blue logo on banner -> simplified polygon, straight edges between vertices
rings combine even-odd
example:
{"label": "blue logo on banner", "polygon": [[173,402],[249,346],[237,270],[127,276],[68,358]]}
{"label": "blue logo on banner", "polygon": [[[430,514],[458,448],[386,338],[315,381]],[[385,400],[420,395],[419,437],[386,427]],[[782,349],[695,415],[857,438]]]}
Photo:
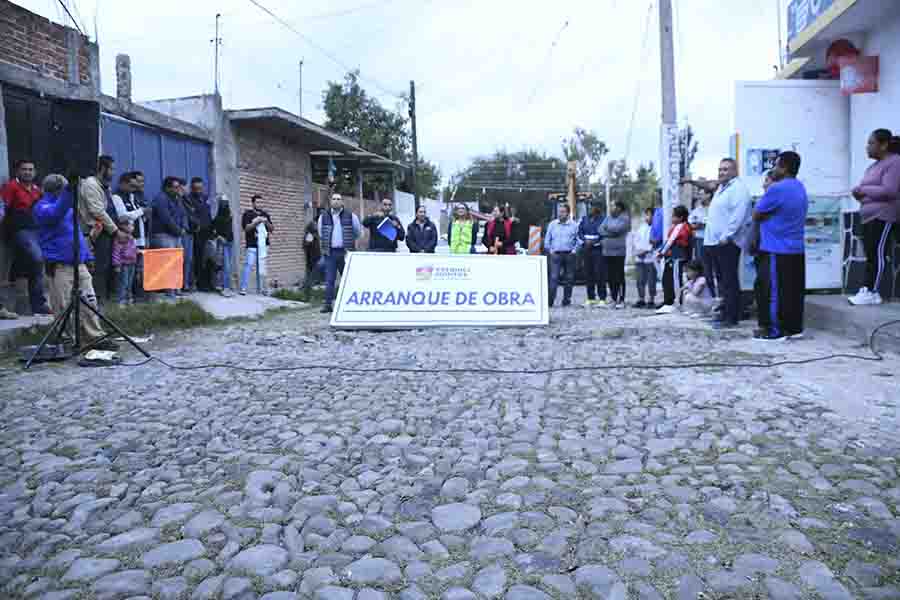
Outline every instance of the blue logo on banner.
{"label": "blue logo on banner", "polygon": [[788,7],[788,41],[792,40],[814,23],[816,19],[829,9],[833,4],[835,0],[793,0]]}

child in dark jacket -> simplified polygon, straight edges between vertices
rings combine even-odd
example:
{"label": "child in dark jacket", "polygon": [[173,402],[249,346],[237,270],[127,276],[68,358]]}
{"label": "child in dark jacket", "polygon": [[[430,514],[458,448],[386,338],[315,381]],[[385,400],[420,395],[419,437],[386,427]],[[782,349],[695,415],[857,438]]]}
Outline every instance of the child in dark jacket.
{"label": "child in dark jacket", "polygon": [[687,222],[690,213],[685,206],[678,206],[673,209],[672,224],[665,243],[657,255],[665,260],[665,265],[663,274],[664,304],[657,312],[661,314],[668,314],[675,311],[676,291],[683,286],[682,268],[691,258],[692,232],[690,226]]}
{"label": "child in dark jacket", "polygon": [[133,286],[137,256],[136,242],[133,233],[134,225],[128,217],[120,217],[118,221],[119,228],[129,235],[123,236],[116,236],[113,242],[112,253],[112,264],[118,286],[118,300],[120,307],[133,303]]}

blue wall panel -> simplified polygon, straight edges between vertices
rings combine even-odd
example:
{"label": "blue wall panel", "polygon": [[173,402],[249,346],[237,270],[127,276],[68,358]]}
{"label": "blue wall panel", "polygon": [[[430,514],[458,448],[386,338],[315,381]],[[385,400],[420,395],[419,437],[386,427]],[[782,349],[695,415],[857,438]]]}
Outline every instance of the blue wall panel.
{"label": "blue wall panel", "polygon": [[214,194],[211,167],[211,144],[179,136],[104,115],[102,119],[102,153],[112,155],[116,160],[115,176],[130,170],[139,170],[145,173],[145,192],[148,198],[153,198],[161,191],[163,179],[167,176],[178,176],[188,181],[195,176],[203,178],[207,185],[207,193]]}
{"label": "blue wall panel", "polygon": [[132,128],[128,123],[104,116],[101,123],[102,133],[102,154],[111,155],[115,160],[114,183],[120,174],[132,170],[134,162],[132,132]]}
{"label": "blue wall panel", "polygon": [[145,173],[145,196],[150,199],[154,198],[161,190],[163,179],[161,157],[161,138],[158,132],[144,127],[132,126],[133,130],[135,163],[134,170],[139,170]]}

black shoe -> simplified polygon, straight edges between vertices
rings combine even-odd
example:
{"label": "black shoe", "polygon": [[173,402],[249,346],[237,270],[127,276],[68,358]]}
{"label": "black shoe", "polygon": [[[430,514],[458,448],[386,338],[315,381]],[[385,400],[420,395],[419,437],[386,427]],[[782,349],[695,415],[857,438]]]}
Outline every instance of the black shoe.
{"label": "black shoe", "polygon": [[92,350],[109,351],[118,351],[120,347],[119,344],[108,338],[104,340],[95,344],[91,343],[88,343],[87,347]]}
{"label": "black shoe", "polygon": [[758,330],[754,334],[753,339],[757,341],[772,342],[784,341],[788,338],[782,335],[776,335],[762,331]]}
{"label": "black shoe", "polygon": [[325,314],[332,313],[334,308],[330,305],[325,305],[320,309],[320,313]]}
{"label": "black shoe", "polygon": [[567,307],[571,305],[571,301],[569,300],[564,300],[561,305],[563,306],[561,307]]}
{"label": "black shoe", "polygon": [[647,304],[644,300],[639,300],[632,305],[632,308],[644,308],[648,305]]}
{"label": "black shoe", "polygon": [[33,311],[33,315],[37,316],[38,315],[52,315],[54,314],[50,307],[45,305]]}

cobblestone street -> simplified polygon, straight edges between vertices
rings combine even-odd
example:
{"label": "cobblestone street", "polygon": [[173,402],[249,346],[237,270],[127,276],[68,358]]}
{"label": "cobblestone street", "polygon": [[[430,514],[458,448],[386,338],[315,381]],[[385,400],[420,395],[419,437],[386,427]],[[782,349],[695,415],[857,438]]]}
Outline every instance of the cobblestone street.
{"label": "cobblestone street", "polygon": [[[526,375],[324,371],[246,373],[225,369],[178,371],[153,363],[137,368],[85,369],[69,364],[5,372],[0,410],[0,597],[54,600],[157,598],[294,600],[473,599],[539,600],[570,598],[627,599],[900,599],[900,411],[900,359],[889,355],[884,362],[834,361],[768,369],[602,370]],[[264,321],[162,336],[151,350],[174,364],[232,363],[248,367],[323,364],[345,367],[492,368],[534,371],[553,367],[695,361],[764,362],[845,352],[868,355],[868,349],[817,332],[807,340],[765,345],[749,340],[749,330],[719,333],[687,318],[634,311],[555,309],[550,328],[503,330],[454,329],[402,332],[334,332],[312,311],[281,315]]]}

